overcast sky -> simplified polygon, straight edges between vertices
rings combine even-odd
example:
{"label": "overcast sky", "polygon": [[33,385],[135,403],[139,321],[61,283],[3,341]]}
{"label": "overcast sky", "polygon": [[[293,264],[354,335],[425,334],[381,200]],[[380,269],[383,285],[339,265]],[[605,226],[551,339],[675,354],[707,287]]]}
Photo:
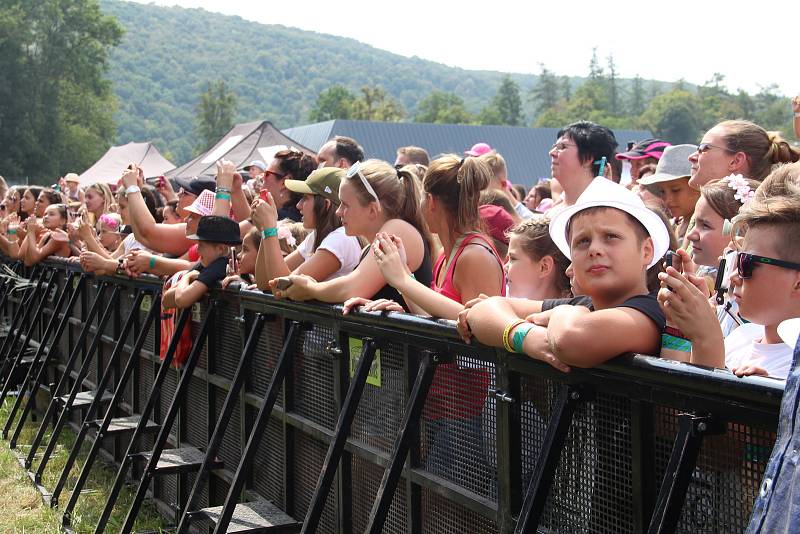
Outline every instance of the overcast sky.
{"label": "overcast sky", "polygon": [[418,57],[462,68],[538,74],[540,62],[559,75],[586,76],[593,46],[603,58],[613,53],[619,76],[673,81],[682,78],[699,85],[710,79],[715,72],[722,72],[730,90],[742,88],[752,93],[775,82],[784,95],[800,94],[800,69],[797,58],[800,51],[800,1],[777,0],[769,2],[675,0],[669,1],[551,1],[465,0],[458,2],[427,0],[401,0],[397,2],[353,0],[345,1],[296,0],[288,2],[249,0],[155,0],[156,4],[201,8],[266,24],[279,24],[329,34],[344,36],[402,55]]}

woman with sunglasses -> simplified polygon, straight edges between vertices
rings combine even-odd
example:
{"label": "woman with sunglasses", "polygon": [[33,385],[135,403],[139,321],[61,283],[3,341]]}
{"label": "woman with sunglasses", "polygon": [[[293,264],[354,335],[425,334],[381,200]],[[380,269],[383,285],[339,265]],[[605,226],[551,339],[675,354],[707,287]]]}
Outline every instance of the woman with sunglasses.
{"label": "woman with sunglasses", "polygon": [[794,147],[777,132],[768,132],[756,124],[742,120],[727,120],[717,124],[705,133],[696,151],[688,157],[693,171],[688,184],[697,189],[710,182],[732,174],[740,174],[747,178],[762,181],[771,171],[774,164],[793,162],[800,160],[800,149]]}
{"label": "woman with sunglasses", "polygon": [[[339,188],[340,207],[336,211],[348,236],[358,236],[371,243],[375,241],[376,235],[381,232],[395,235],[403,242],[408,270],[423,284],[429,287],[431,280],[431,262],[428,230],[420,211],[419,192],[416,179],[405,169],[397,170],[387,163],[378,160],[355,163],[347,172]],[[406,304],[399,292],[387,284],[377,264],[375,256],[365,249],[358,265],[351,273],[332,280],[318,281],[309,276],[293,274],[288,277],[292,285],[286,289],[279,289],[278,279],[270,280],[270,287],[276,297],[297,300],[318,300],[331,303],[342,303],[352,297],[393,300],[408,310]]]}
{"label": "woman with sunglasses", "polygon": [[739,314],[750,322],[735,329],[725,339],[712,309],[705,301],[705,297],[691,276],[686,277],[670,266],[660,277],[664,285],[659,292],[659,302],[680,331],[680,335],[690,342],[691,362],[714,367],[727,367],[739,376],[755,374],[785,379],[791,366],[793,348],[784,344],[778,334],[778,325],[785,320],[800,316],[800,250],[797,238],[800,233],[800,162],[778,168],[758,188],[752,201],[742,208],[733,225],[734,236],[738,229],[747,230],[735,259],[736,269],[730,279],[732,295],[739,307]]}
{"label": "woman with sunglasses", "polygon": [[260,189],[266,189],[272,197],[277,207],[278,215],[278,220],[289,219],[298,222],[302,221],[302,215],[296,206],[303,196],[289,190],[285,184],[287,180],[301,181],[306,179],[313,170],[317,167],[315,158],[295,149],[288,149],[277,152],[261,177]]}

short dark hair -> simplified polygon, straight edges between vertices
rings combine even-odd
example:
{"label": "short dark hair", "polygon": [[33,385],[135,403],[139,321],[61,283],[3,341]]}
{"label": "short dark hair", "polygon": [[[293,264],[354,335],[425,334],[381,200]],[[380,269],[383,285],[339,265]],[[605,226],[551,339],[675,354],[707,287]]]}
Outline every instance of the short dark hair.
{"label": "short dark hair", "polygon": [[599,163],[595,163],[605,156],[608,164],[612,162],[618,144],[613,131],[608,128],[589,121],[579,121],[570,124],[558,131],[556,139],[566,135],[575,143],[578,149],[579,158],[582,162],[593,161],[592,170],[594,176],[599,175]]}
{"label": "short dark hair", "polygon": [[354,139],[344,136],[334,136],[335,146],[335,155],[337,160],[341,158],[346,159],[350,165],[352,165],[357,162],[365,160],[365,154],[363,149]]}

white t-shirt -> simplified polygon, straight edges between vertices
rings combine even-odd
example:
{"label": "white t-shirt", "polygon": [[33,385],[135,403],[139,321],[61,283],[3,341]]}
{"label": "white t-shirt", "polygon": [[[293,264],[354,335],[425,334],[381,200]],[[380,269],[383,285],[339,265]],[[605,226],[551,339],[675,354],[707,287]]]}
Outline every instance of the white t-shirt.
{"label": "white t-shirt", "polygon": [[[361,251],[361,247],[357,238],[353,236],[347,236],[343,227],[339,227],[327,235],[322,241],[318,248],[325,250],[331,253],[339,260],[341,265],[340,269],[325,280],[333,279],[347,274],[353,271],[360,261]],[[312,250],[315,237],[315,231],[312,231],[303,241],[298,247],[297,250],[306,261],[313,255],[314,251]]]}
{"label": "white t-shirt", "polygon": [[753,364],[765,369],[771,378],[787,379],[792,363],[793,349],[784,343],[770,344],[763,344],[759,342],[764,337],[764,326],[747,322],[737,328],[724,340],[726,353],[725,362],[727,368],[731,369],[739,367],[745,364]]}
{"label": "white t-shirt", "polygon": [[124,253],[126,254],[133,250],[138,250],[136,249],[145,250],[149,250],[145,246],[136,240],[134,234],[130,232],[124,239],[122,243],[124,247]]}

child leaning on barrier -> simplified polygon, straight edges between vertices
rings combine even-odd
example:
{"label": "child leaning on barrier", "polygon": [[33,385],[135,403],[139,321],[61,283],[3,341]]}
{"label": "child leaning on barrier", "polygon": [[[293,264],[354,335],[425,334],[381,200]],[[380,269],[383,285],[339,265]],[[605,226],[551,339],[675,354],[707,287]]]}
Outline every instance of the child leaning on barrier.
{"label": "child leaning on barrier", "polygon": [[738,327],[724,339],[715,312],[706,302],[696,277],[687,277],[670,267],[661,277],[664,286],[659,293],[659,301],[686,340],[692,363],[730,369],[738,376],[757,374],[786,379],[791,367],[792,348],[784,343],[778,334],[778,325],[783,321],[800,316],[800,180],[800,162],[778,167],[758,188],[752,200],[743,207],[734,222],[733,235],[739,230],[746,230],[735,259],[736,269],[730,280],[732,296],[739,307],[739,315],[751,322]]}
{"label": "child leaning on barrier", "polygon": [[202,216],[197,227],[197,233],[187,238],[198,241],[198,249],[200,256],[200,262],[187,272],[176,274],[179,280],[163,293],[163,304],[165,308],[185,308],[189,307],[202,298],[209,289],[225,278],[228,261],[231,250],[231,246],[240,244],[239,225],[234,221],[226,217],[216,216]]}
{"label": "child leaning on barrier", "polygon": [[668,248],[669,233],[660,217],[646,207],[638,196],[624,187],[598,176],[572,206],[557,214],[550,224],[550,236],[565,255],[571,259],[575,280],[592,302],[591,306],[575,305],[561,305],[546,313],[539,313],[542,302],[520,299],[490,298],[464,311],[459,318],[461,334],[466,334],[465,327],[482,343],[498,346],[544,361],[561,370],[568,371],[570,366],[591,367],[626,352],[658,354],[661,334],[665,321],[654,294],[648,291],[647,270],[661,260]]}

